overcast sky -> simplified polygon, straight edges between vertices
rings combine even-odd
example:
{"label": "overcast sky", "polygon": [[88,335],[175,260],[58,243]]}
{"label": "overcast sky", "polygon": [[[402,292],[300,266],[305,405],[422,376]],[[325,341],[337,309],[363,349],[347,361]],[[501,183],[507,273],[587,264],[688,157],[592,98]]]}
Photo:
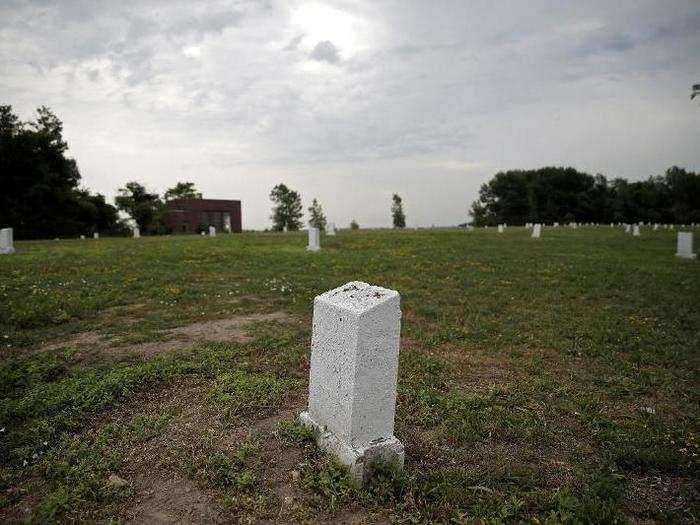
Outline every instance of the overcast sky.
{"label": "overcast sky", "polygon": [[136,179],[158,193],[180,181],[194,181],[205,197],[242,199],[244,229],[269,226],[269,190],[282,181],[302,194],[305,208],[316,196],[330,219],[344,227],[353,217],[363,226],[389,226],[391,193],[403,196],[409,226],[463,223],[480,185],[499,170],[563,164],[612,177],[645,178],[675,164],[700,172],[700,103],[689,99],[692,84],[700,81],[700,0],[602,1],[430,1],[304,2],[286,1],[214,2],[125,0],[33,2],[1,1],[0,6],[0,103],[11,104],[23,119],[31,119],[35,108],[47,104],[63,121],[71,155],[77,159],[86,187],[112,198],[123,183]]}

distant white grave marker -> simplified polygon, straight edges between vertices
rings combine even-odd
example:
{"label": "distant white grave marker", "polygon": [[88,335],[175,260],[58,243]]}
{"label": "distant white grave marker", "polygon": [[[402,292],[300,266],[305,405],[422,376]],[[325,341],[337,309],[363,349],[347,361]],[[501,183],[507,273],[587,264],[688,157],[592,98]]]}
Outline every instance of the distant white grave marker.
{"label": "distant white grave marker", "polygon": [[624,229],[625,233],[631,233],[631,226],[628,224],[624,224]]}
{"label": "distant white grave marker", "polygon": [[634,226],[633,224],[632,235],[635,236],[640,236],[640,229],[639,225],[635,224]]}
{"label": "distant white grave marker", "polygon": [[331,222],[332,223],[328,223],[326,233],[328,234],[326,235],[332,236],[336,235],[335,224]]}
{"label": "distant white grave marker", "polygon": [[93,234],[93,238],[95,239],[99,239],[99,234],[98,232],[94,232]]}
{"label": "distant white grave marker", "polygon": [[501,224],[499,224],[498,227],[498,233],[503,233],[504,231],[504,226]]}
{"label": "distant white grave marker", "polygon": [[13,242],[13,228],[4,228],[0,230],[0,254],[10,254],[15,253]]}
{"label": "distant white grave marker", "polygon": [[371,475],[372,465],[377,459],[402,469],[404,461],[404,446],[393,434],[396,402],[401,310],[399,292],[359,282],[350,283],[315,297],[314,303],[308,410],[300,415],[302,423],[319,431],[318,444],[348,467],[354,480],[361,483]]}
{"label": "distant white grave marker", "polygon": [[133,237],[136,238],[140,238],[140,230],[137,224],[133,229]]}
{"label": "distant white grave marker", "polygon": [[80,235],[80,239],[83,240],[85,240],[85,235]]}
{"label": "distant white grave marker", "polygon": [[319,229],[315,227],[309,227],[308,232],[308,241],[307,250],[315,252],[320,250],[320,238]]}
{"label": "distant white grave marker", "polygon": [[693,251],[693,232],[678,232],[677,237],[677,249],[676,256],[684,258],[695,259],[697,255]]}
{"label": "distant white grave marker", "polygon": [[534,224],[531,236],[533,238],[540,238],[541,234],[541,224],[537,223],[538,224]]}
{"label": "distant white grave marker", "polygon": [[216,236],[216,229],[215,227],[210,225],[209,228],[209,236]]}

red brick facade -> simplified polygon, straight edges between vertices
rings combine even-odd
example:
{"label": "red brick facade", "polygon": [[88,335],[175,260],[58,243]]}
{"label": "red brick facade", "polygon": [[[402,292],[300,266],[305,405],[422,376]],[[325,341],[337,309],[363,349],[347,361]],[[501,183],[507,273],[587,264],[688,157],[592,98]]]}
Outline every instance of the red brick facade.
{"label": "red brick facade", "polygon": [[241,204],[240,200],[194,199],[175,199],[166,203],[165,225],[174,233],[197,233],[201,231],[207,231],[210,225],[215,226],[217,233],[229,231],[226,226],[230,226],[230,232],[238,233],[242,232]]}

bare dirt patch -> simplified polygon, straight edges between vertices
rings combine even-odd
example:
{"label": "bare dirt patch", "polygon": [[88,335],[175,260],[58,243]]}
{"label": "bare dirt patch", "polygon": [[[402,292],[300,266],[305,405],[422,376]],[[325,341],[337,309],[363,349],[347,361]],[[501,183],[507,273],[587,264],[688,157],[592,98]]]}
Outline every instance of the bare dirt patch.
{"label": "bare dirt patch", "polygon": [[125,511],[123,517],[127,523],[145,524],[182,523],[219,523],[224,521],[222,509],[217,505],[212,497],[199,490],[190,480],[177,476],[170,478],[163,478],[140,474],[133,481],[133,489],[137,495],[132,502],[131,507]]}
{"label": "bare dirt patch", "polygon": [[120,344],[113,344],[97,332],[91,331],[79,333],[67,341],[54,343],[44,346],[41,350],[53,350],[64,347],[73,347],[82,352],[77,358],[87,361],[92,354],[128,354],[133,353],[145,358],[149,358],[162,353],[181,350],[197,344],[212,342],[233,342],[246,343],[252,340],[248,330],[254,323],[275,321],[282,322],[289,321],[292,317],[283,311],[268,313],[255,313],[216,320],[199,322],[162,331],[165,340],[124,345]]}

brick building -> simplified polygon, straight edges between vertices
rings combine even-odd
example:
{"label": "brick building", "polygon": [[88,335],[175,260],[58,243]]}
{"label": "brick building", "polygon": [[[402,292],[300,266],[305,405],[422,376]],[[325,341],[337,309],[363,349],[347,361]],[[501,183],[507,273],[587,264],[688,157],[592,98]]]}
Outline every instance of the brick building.
{"label": "brick building", "polygon": [[207,231],[209,226],[214,226],[218,232],[233,232],[238,233],[242,232],[241,204],[240,200],[198,199],[176,199],[166,202],[166,211],[164,221],[167,227],[174,233],[197,233],[201,231]]}

